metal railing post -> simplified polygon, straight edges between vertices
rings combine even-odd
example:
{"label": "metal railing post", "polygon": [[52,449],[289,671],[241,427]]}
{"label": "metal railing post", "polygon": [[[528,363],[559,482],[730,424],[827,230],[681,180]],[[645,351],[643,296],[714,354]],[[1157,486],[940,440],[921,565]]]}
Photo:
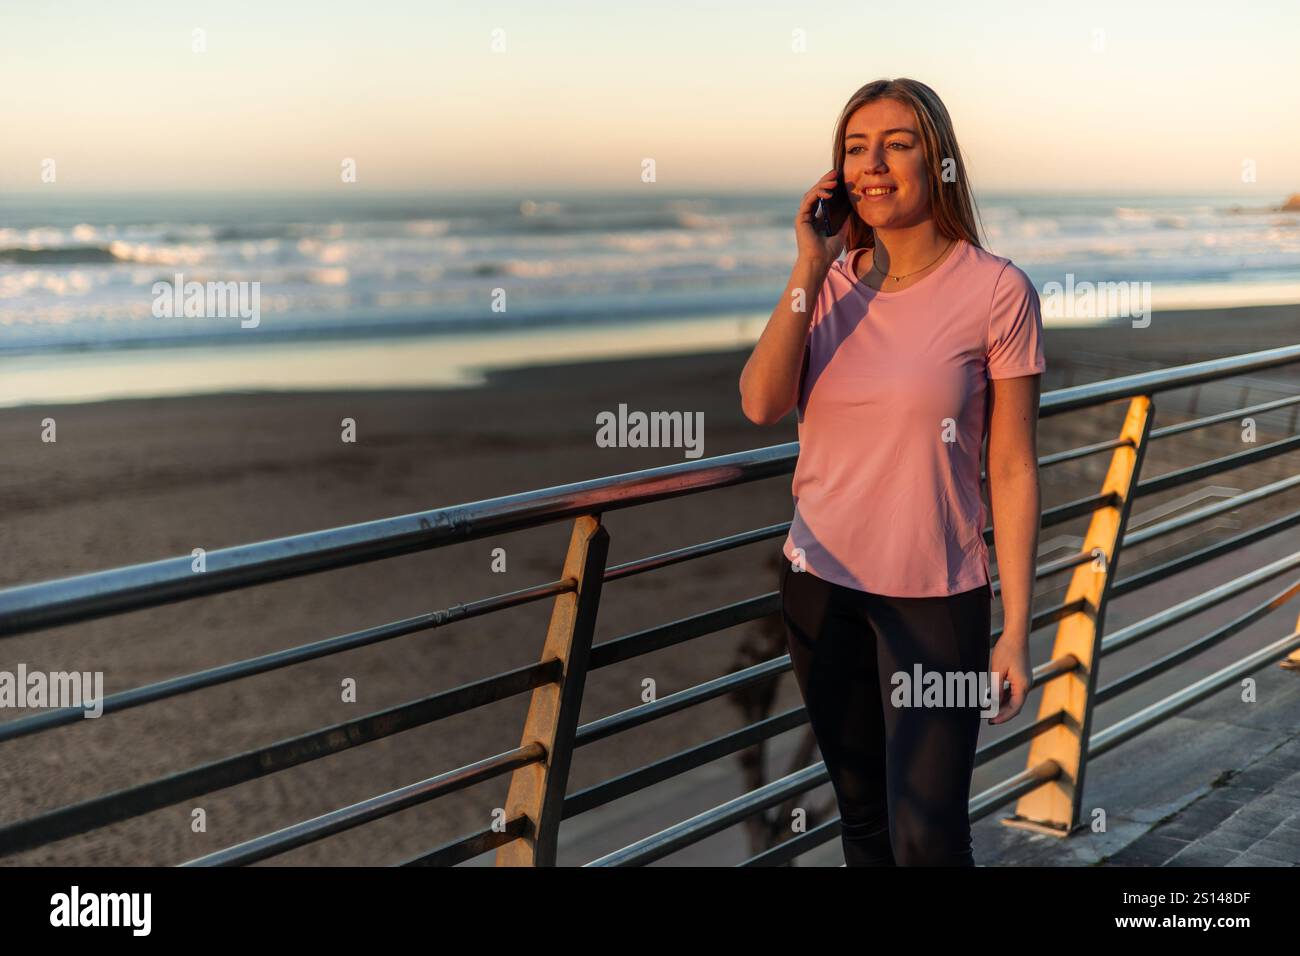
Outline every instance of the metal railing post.
{"label": "metal railing post", "polygon": [[596,514],[576,517],[562,575],[575,587],[556,596],[541,662],[559,660],[563,668],[558,680],[533,689],[520,745],[540,743],[546,750],[545,759],[513,771],[504,810],[507,822],[523,814],[530,823],[521,836],[498,848],[495,859],[496,866],[554,866],[560,822],[607,557],[609,536]]}
{"label": "metal railing post", "polygon": [[[1279,662],[1279,666],[1286,670],[1300,671],[1300,647],[1293,651],[1285,658]],[[1300,632],[1300,616],[1297,616],[1296,630]]]}
{"label": "metal railing post", "polygon": [[1079,825],[1092,711],[1106,607],[1133,498],[1139,479],[1146,443],[1154,412],[1151,396],[1137,396],[1132,399],[1119,437],[1127,442],[1114,450],[1101,492],[1113,502],[1094,510],[1084,542],[1083,552],[1096,555],[1102,564],[1087,562],[1075,568],[1065,599],[1066,605],[1083,598],[1082,608],[1060,620],[1050,660],[1072,657],[1079,663],[1072,671],[1046,682],[1040,702],[1038,720],[1063,713],[1065,720],[1033,738],[1026,766],[1031,769],[1051,759],[1063,770],[1055,780],[1024,795],[1018,801],[1013,815],[1002,819],[1003,824],[1066,837]]}

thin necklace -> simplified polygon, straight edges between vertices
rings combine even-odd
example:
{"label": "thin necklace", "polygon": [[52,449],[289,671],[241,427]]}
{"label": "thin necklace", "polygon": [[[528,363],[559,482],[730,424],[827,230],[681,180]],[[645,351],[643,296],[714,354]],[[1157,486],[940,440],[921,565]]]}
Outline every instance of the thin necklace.
{"label": "thin necklace", "polygon": [[[890,275],[884,272],[880,273],[888,278],[893,278],[896,282],[925,270],[939,260],[957,240],[953,239],[941,252],[934,260],[926,266],[907,274],[896,276]],[[871,271],[878,271],[878,267],[875,265],[874,256],[874,248],[873,250],[873,266]]]}

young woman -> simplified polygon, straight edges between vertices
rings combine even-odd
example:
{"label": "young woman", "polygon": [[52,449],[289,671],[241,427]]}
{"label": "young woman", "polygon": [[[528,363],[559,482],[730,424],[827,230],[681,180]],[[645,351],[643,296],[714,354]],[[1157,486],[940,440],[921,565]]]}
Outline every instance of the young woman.
{"label": "young woman", "polygon": [[[741,405],[750,421],[770,426],[797,409],[800,455],[791,485],[795,507],[778,586],[793,668],[838,802],[847,865],[973,865],[968,805],[982,703],[941,697],[937,706],[922,706],[898,689],[936,672],[947,687],[978,673],[1000,707],[993,724],[1013,718],[1022,707],[1032,679],[1027,647],[1040,511],[1036,439],[1040,377],[1045,368],[1038,294],[1027,276],[1009,260],[984,251],[977,238],[971,191],[949,115],[934,90],[912,79],[874,81],[853,94],[836,125],[832,169],[804,195],[795,223],[798,255],[789,283],[740,376]],[[990,586],[979,460],[987,436],[987,469],[1005,621],[1003,633],[990,655]],[[816,200],[831,198],[840,169],[852,211],[837,235],[826,237],[813,227]]]}

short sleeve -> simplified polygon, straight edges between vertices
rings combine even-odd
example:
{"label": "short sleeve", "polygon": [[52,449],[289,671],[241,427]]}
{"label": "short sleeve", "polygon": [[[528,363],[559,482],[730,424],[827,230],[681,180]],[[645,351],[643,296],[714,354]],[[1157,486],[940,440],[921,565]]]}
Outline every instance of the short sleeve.
{"label": "short sleeve", "polygon": [[823,281],[812,307],[813,313],[805,336],[796,396],[796,408],[801,422],[806,398],[805,389],[814,350],[817,346],[817,330],[831,310],[836,298],[834,278],[837,269],[843,274],[844,268],[842,259],[832,264]]}
{"label": "short sleeve", "polygon": [[830,312],[831,307],[836,300],[835,280],[837,271],[842,275],[847,274],[847,268],[844,264],[846,260],[840,259],[831,265],[819,289],[812,307],[813,313],[808,330],[808,339]]}
{"label": "short sleeve", "polygon": [[987,344],[987,375],[991,380],[1042,373],[1045,369],[1042,340],[1043,336],[1040,302],[1037,291],[1028,276],[1009,261],[1001,272],[995,285],[990,311]]}

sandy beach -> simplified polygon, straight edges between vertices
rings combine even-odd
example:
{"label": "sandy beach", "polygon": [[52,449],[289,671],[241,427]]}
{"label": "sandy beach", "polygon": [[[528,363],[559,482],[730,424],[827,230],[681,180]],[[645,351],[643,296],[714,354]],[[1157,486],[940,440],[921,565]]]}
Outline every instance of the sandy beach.
{"label": "sandy beach", "polygon": [[[219,395],[0,409],[0,435],[7,453],[2,483],[0,586],[6,587],[481,499],[684,461],[683,449],[597,447],[595,416],[625,403],[629,409],[703,412],[705,458],[797,439],[794,419],[760,429],[741,415],[736,384],[748,350],[513,369],[490,377],[487,387],[440,390]],[[537,659],[550,609],[540,603],[247,679],[8,743],[0,757],[0,821],[10,821],[410,700]],[[555,579],[570,527],[562,524],[0,642],[0,668],[103,670],[107,693]],[[526,704],[520,697],[1,861],[5,864],[173,864],[517,746]],[[1146,370],[1300,342],[1300,308],[1278,306],[1154,315],[1149,327],[1047,329],[1045,390]],[[606,587],[596,642],[774,589],[779,538]],[[791,518],[789,476],[607,515],[611,564]],[[381,865],[398,862],[489,823],[505,796],[505,777],[283,855],[272,863]],[[760,621],[592,674],[583,703],[582,722],[639,705],[643,679],[653,677],[661,697],[735,669],[740,644],[765,628]],[[718,700],[580,750],[570,780],[570,792],[742,725],[745,715],[728,700]],[[1157,425],[1230,407],[1296,393],[1300,366],[1157,399]],[[1114,435],[1124,412],[1121,405],[1043,421],[1040,455]],[[1151,448],[1146,475],[1242,448],[1232,422]],[[1043,473],[1044,508],[1095,489],[1107,459],[1103,456]],[[1296,472],[1295,452],[1233,475],[1231,484],[1244,490]],[[1282,436],[1289,412],[1260,420],[1260,442]],[[792,676],[781,677],[776,710],[799,704]],[[57,443],[41,442],[42,419],[57,422]],[[358,702],[340,700],[344,678],[357,681]],[[356,420],[357,442],[340,441],[344,418]],[[506,548],[506,573],[491,570],[491,552]],[[192,811],[206,811],[207,832],[192,832]],[[1061,596],[1049,587],[1036,596],[1043,605]]]}

